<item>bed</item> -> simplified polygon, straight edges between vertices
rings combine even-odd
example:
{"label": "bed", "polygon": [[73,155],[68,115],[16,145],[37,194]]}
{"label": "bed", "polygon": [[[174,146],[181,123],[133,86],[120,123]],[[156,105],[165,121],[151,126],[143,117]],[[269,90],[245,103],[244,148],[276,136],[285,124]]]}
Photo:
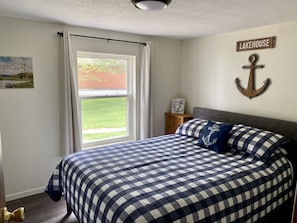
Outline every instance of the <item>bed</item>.
{"label": "bed", "polygon": [[70,155],[61,160],[54,171],[45,190],[54,201],[58,201],[62,196],[66,200],[68,213],[73,212],[81,223],[102,222],[135,222],[139,223],[152,222],[252,222],[290,222],[295,189],[296,173],[295,169],[297,144],[297,123],[286,121],[210,109],[195,107],[193,111],[193,119],[182,125],[178,128],[175,134],[161,136],[139,141],[120,144],[101,148],[86,150]]}

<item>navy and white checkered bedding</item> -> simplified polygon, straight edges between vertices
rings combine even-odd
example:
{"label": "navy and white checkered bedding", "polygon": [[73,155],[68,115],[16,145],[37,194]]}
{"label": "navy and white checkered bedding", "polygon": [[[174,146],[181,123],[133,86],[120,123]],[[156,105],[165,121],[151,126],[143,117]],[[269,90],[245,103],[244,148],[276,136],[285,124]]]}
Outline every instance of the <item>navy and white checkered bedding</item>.
{"label": "navy and white checkered bedding", "polygon": [[254,159],[247,155],[232,151],[222,154],[197,146],[197,138],[173,134],[144,140],[101,148],[81,151],[64,158],[58,165],[48,183],[46,191],[53,200],[59,200],[62,194],[81,223],[106,222],[144,223],[149,222],[161,223],[178,222],[256,222],[268,214],[277,207],[293,196],[291,188],[292,180],[292,171],[290,163],[279,149],[274,152],[269,163]]}

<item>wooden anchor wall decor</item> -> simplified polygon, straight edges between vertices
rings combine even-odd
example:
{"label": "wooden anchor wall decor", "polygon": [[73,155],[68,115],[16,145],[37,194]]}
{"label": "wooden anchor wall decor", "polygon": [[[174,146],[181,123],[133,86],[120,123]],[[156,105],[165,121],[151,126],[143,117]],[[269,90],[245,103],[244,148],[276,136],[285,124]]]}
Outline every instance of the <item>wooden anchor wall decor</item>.
{"label": "wooden anchor wall decor", "polygon": [[262,87],[258,89],[255,89],[255,69],[260,68],[264,68],[264,65],[256,65],[256,63],[258,59],[258,55],[256,54],[251,54],[249,58],[250,65],[245,65],[241,67],[244,69],[250,69],[248,84],[248,85],[247,89],[244,89],[240,84],[240,79],[237,77],[235,80],[236,85],[238,90],[244,95],[250,98],[250,99],[257,96],[261,94],[266,90],[270,83],[270,79],[266,79]]}

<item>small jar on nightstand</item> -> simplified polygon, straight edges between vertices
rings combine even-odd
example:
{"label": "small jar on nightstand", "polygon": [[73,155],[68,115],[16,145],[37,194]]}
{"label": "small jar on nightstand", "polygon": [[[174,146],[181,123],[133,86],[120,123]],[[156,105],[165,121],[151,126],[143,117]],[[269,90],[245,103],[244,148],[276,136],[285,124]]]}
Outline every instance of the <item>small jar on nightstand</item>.
{"label": "small jar on nightstand", "polygon": [[181,114],[165,113],[166,119],[166,123],[165,134],[174,134],[177,128],[182,124],[187,121],[192,119],[192,115],[188,114]]}

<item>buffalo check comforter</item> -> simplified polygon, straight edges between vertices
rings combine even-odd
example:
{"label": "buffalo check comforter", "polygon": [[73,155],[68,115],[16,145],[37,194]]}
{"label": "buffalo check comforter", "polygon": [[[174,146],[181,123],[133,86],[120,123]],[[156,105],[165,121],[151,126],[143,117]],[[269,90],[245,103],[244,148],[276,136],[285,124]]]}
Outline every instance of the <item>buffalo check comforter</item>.
{"label": "buffalo check comforter", "polygon": [[257,222],[294,195],[291,188],[293,172],[290,163],[280,149],[276,150],[269,161],[264,162],[235,151],[220,154],[197,145],[197,138],[173,134],[134,142],[87,150],[70,155],[61,160],[54,171],[45,190],[53,200],[57,201],[63,196],[81,223],[110,222],[140,223],[153,222],[167,223],[172,222]]}

